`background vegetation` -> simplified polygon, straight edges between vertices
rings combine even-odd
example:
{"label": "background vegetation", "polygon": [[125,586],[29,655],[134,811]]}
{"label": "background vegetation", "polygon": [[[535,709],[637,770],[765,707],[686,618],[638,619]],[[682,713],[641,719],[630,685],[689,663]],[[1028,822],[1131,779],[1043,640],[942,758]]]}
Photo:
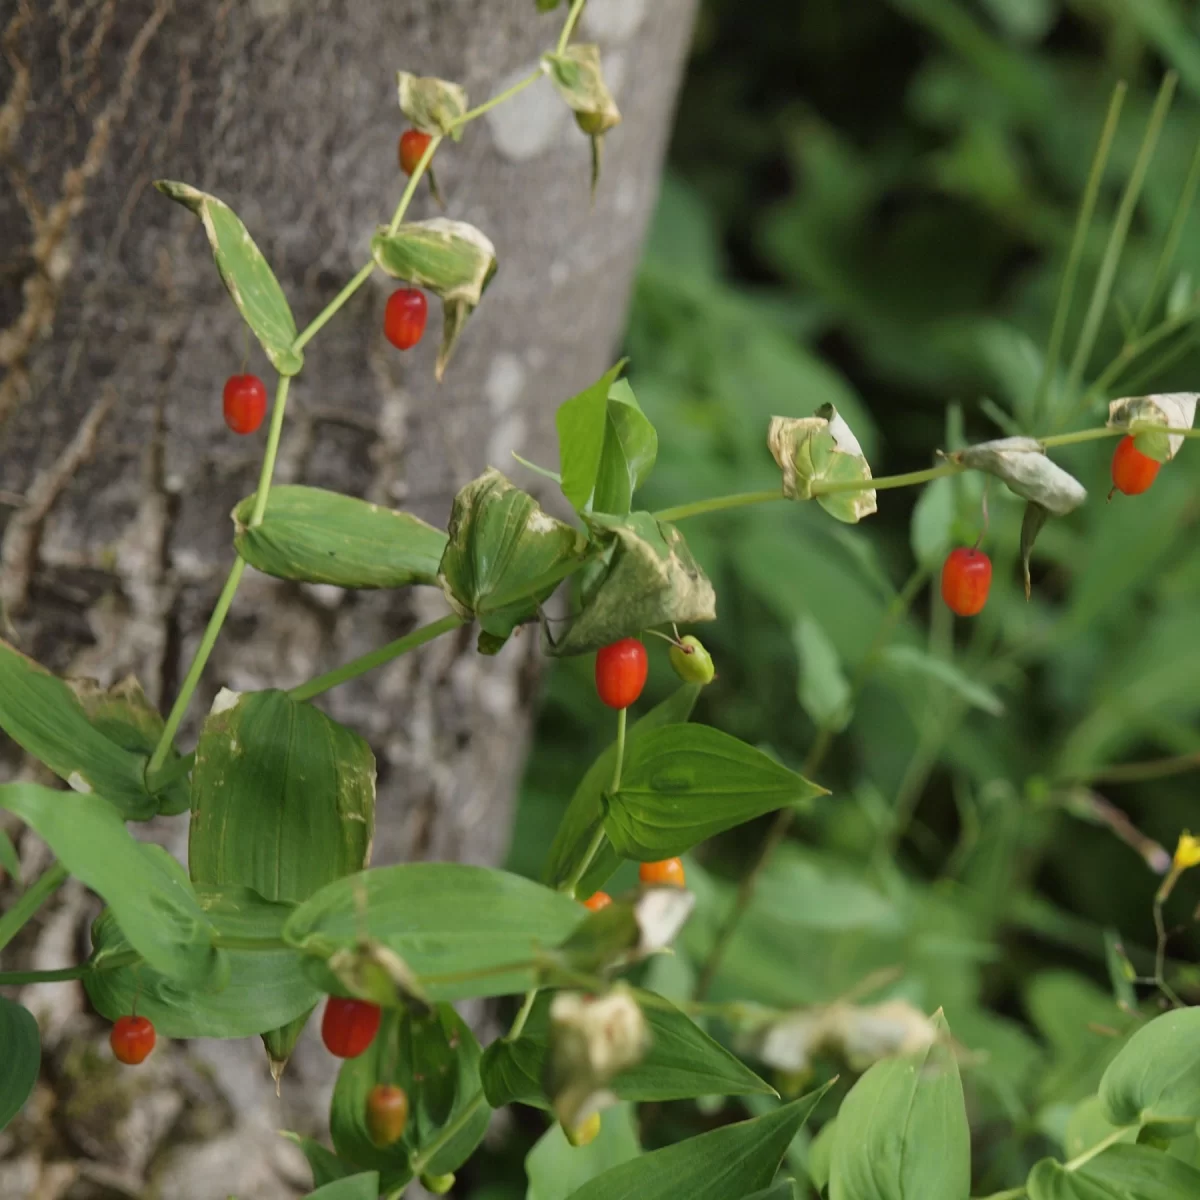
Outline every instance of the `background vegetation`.
{"label": "background vegetation", "polygon": [[[1017,559],[1022,503],[993,486],[986,546],[997,568],[991,599],[980,618],[956,624],[928,584],[950,543],[973,542],[982,525],[979,484],[968,476],[880,496],[880,515],[851,530],[806,505],[768,506],[689,521],[686,536],[717,588],[721,619],[702,634],[718,665],[696,717],[763,746],[832,789],[836,799],[796,825],[724,958],[710,995],[788,1007],[835,1001],[901,996],[928,1013],[943,1006],[962,1051],[979,1195],[1017,1185],[1037,1158],[1064,1149],[1068,1121],[1133,1022],[1132,989],[1110,947],[1120,942],[1141,973],[1152,967],[1157,873],[1181,829],[1199,825],[1191,763],[1200,767],[1200,544],[1195,535],[1200,458],[1187,448],[1145,497],[1105,502],[1111,441],[1055,453],[1090,488],[1089,504],[1045,530],[1035,553],[1032,601],[1025,602]],[[778,477],[762,436],[771,414],[804,415],[830,400],[846,413],[878,475],[930,466],[930,449],[1014,432],[1039,434],[1102,423],[1103,402],[1075,409],[1036,404],[1036,386],[1078,204],[1116,80],[1129,86],[1079,279],[1086,300],[1166,66],[1179,70],[1181,88],[1158,143],[1087,379],[1122,349],[1146,299],[1200,132],[1200,14],[1170,0],[760,0],[706,0],[678,120],[668,181],[638,284],[626,343],[637,397],[665,435],[646,507],[662,507],[711,493],[773,486]],[[609,735],[584,659],[554,664],[523,792],[509,865],[535,874],[581,768]],[[770,820],[709,845],[688,870],[701,901],[678,957],[655,964],[657,988],[686,995]],[[1126,369],[1109,396],[1197,388],[1200,341],[1184,326]],[[543,1125],[526,1111],[506,1150],[472,1164],[473,1197],[523,1196],[520,1161]],[[1195,890],[1186,876],[1165,912],[1179,993],[1197,1000]],[[643,1141],[652,1147],[740,1114],[686,1103],[640,1110]],[[1200,221],[1186,223],[1167,286],[1167,313],[1186,311],[1200,276]],[[648,704],[671,686],[665,653],[653,649]],[[846,1065],[818,1058],[815,1077],[843,1073]],[[1070,314],[1068,350],[1082,321],[1083,301]],[[1156,1011],[1155,989],[1141,988],[1144,1014]],[[807,1142],[790,1156],[802,1173]]]}

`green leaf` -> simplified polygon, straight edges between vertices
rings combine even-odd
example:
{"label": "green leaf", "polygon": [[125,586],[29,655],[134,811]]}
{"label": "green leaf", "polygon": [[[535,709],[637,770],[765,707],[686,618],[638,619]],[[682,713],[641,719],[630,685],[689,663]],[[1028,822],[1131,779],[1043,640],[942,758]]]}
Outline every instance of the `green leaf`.
{"label": "green leaf", "polygon": [[21,867],[19,856],[11,839],[4,831],[0,829],[0,866],[8,875],[13,883],[18,887],[22,886]]}
{"label": "green leaf", "polygon": [[159,812],[176,813],[187,809],[187,785],[181,781],[152,794],[145,785],[144,772],[154,741],[147,741],[150,718],[132,697],[142,693],[134,681],[117,685],[102,704],[96,690],[80,685],[98,715],[94,723],[72,687],[0,640],[0,725],[14,740],[77,791],[99,793],[128,819],[145,820]]}
{"label": "green leaf", "polygon": [[795,1181],[790,1179],[781,1180],[773,1187],[757,1191],[750,1195],[744,1196],[741,1200],[799,1200],[799,1194],[798,1187]]}
{"label": "green leaf", "polygon": [[656,861],[680,854],[715,835],[773,810],[807,802],[827,792],[758,750],[721,731],[706,726],[676,725],[653,731],[628,750],[619,790],[605,797],[605,829],[617,852],[639,861]]}
{"label": "green leaf", "polygon": [[233,511],[236,551],[247,563],[266,574],[283,579],[332,584],[344,588],[393,588],[413,584],[437,585],[437,570],[447,542],[445,534],[415,517],[331,491],[303,486],[281,485],[271,489],[263,522],[255,528],[247,527],[256,497],[246,497]]}
{"label": "green leaf", "polygon": [[484,631],[498,638],[506,638],[518,624],[532,619],[541,603],[552,593],[563,577],[581,560],[586,542],[576,530],[548,516],[528,493],[514,487],[501,473],[491,468],[457,494],[449,524],[449,541],[440,565],[439,578],[451,606],[464,618],[476,617]]}
{"label": "green leaf", "polygon": [[1110,1063],[1101,1080],[1099,1092],[1107,1119],[1115,1126],[1181,1121],[1200,1120],[1200,1008],[1186,1008],[1165,1013],[1138,1029]]}
{"label": "green leaf", "polygon": [[[395,1188],[412,1176],[410,1159],[428,1146],[473,1103],[476,1113],[463,1129],[423,1167],[426,1174],[451,1173],[467,1159],[482,1139],[491,1115],[486,1105],[478,1103],[480,1049],[471,1031],[449,1005],[439,1005],[425,1016],[414,1016],[409,1009],[386,1010],[377,1036],[368,1051],[343,1063],[338,1075],[329,1116],[332,1141],[341,1157],[360,1166],[380,1170],[386,1188]],[[379,1147],[371,1140],[366,1121],[367,1098],[372,1087],[381,1082],[393,1082],[407,1093],[411,1112],[402,1140],[391,1146]]]}
{"label": "green leaf", "polygon": [[58,791],[28,783],[0,785],[0,807],[9,809],[32,827],[49,845],[66,869],[108,903],[126,939],[153,969],[180,982],[203,987],[226,977],[229,963],[211,945],[215,927],[202,908],[181,867],[162,848],[134,840],[114,807],[97,796]]}
{"label": "green leaf", "polygon": [[634,492],[645,483],[653,468],[657,455],[658,442],[656,429],[644,414],[627,380],[616,380],[609,389],[603,447],[591,507],[598,512],[621,515],[627,514],[630,510]]}
{"label": "green leaf", "polygon": [[914,559],[930,572],[940,567],[953,544],[953,532],[956,513],[956,500],[954,479],[940,478],[930,482],[922,489],[913,509],[910,538]]}
{"label": "green leaf", "polygon": [[40,1067],[40,1038],[37,1022],[29,1011],[12,1001],[0,996],[0,1131],[21,1111],[36,1084]]}
{"label": "green leaf", "polygon": [[772,1183],[785,1151],[824,1093],[824,1088],[761,1117],[726,1126],[642,1156],[607,1171],[570,1195],[569,1200],[702,1200],[730,1200],[731,1196],[743,1197]]}
{"label": "green leaf", "polygon": [[300,1148],[308,1161],[313,1177],[313,1188],[318,1188],[326,1184],[351,1177],[358,1172],[352,1164],[344,1162],[335,1154],[312,1138],[291,1132],[285,1131],[281,1135]]}
{"label": "green leaf", "polygon": [[1035,1165],[1027,1180],[1028,1200],[1191,1200],[1200,1195],[1200,1173],[1195,1167],[1148,1146],[1119,1144],[1111,1147],[1076,1170],[1070,1171],[1053,1159],[1045,1159]]}
{"label": "green leaf", "polygon": [[577,511],[584,511],[589,505],[596,487],[608,435],[609,392],[626,364],[623,359],[579,394],[560,405],[555,417],[559,446],[561,484],[563,493]]}
{"label": "green leaf", "polygon": [[467,112],[468,104],[467,92],[461,85],[433,77],[421,77],[399,70],[397,77],[399,107],[414,127],[431,135],[448,135],[456,141],[461,139],[463,126],[455,123]]}
{"label": "green leaf", "polygon": [[584,653],[660,625],[691,624],[715,619],[715,594],[708,578],[697,564],[679,529],[643,511],[619,517],[596,513],[584,516],[594,539],[605,548],[606,564],[583,588],[582,607],[560,640],[550,646],[555,655],[570,655]]}
{"label": "green leaf", "polygon": [[[283,926],[295,905],[269,902],[250,889],[229,887],[218,890],[198,889],[198,901],[220,936],[263,940],[263,949],[234,949],[223,951],[229,965],[229,980],[220,990],[208,991],[174,981],[145,964],[95,970],[84,977],[85,988],[96,1010],[111,1021],[132,1011],[135,1002],[139,1013],[151,1019],[160,1035],[172,1038],[242,1038],[266,1033],[309,1013],[322,997],[303,969],[303,956],[290,947],[268,944],[281,938]],[[107,958],[131,948],[110,910],[104,910],[91,927],[95,961],[102,966]]]}
{"label": "green leaf", "polygon": [[[608,1086],[620,1099],[635,1102],[653,1102],[713,1095],[775,1094],[773,1089],[696,1025],[688,1016],[660,996],[634,989],[632,994],[641,1006],[651,1037],[650,1048],[641,1062],[615,1076]],[[521,1035],[515,1042],[497,1040],[484,1053],[481,1077],[490,1104],[497,1108],[514,1101],[549,1109],[543,1086],[545,1068],[550,1048],[549,1008],[553,997],[545,992],[539,998]]]}
{"label": "green leaf", "polygon": [[943,1039],[919,1053],[877,1062],[859,1080],[841,1105],[831,1159],[830,1200],[964,1200],[970,1189],[970,1134],[959,1070],[942,1015],[934,1017]]}
{"label": "green leaf", "polygon": [[213,251],[215,262],[228,292],[275,368],[284,376],[299,374],[303,364],[303,354],[292,348],[297,332],[295,321],[282,289],[265,258],[236,214],[220,200],[183,183],[159,179],[154,185],[160,192],[191,210],[200,218]]}
{"label": "green leaf", "polygon": [[832,404],[825,404],[810,418],[772,417],[768,433],[768,446],[782,473],[783,496],[793,499],[809,499],[815,496],[821,506],[839,521],[855,523],[877,511],[876,490],[872,488],[825,493],[813,487],[817,483],[862,483],[872,479],[870,467],[857,439],[844,419]]}
{"label": "green leaf", "polygon": [[380,1193],[380,1178],[378,1173],[372,1171],[350,1176],[327,1184],[308,1194],[305,1200],[378,1200]]}
{"label": "green leaf", "polygon": [[806,615],[800,617],[793,626],[792,635],[800,666],[798,696],[802,706],[816,726],[838,732],[844,729],[852,717],[853,702],[851,685],[843,671],[836,648],[815,619]]}
{"label": "green leaf", "polygon": [[[597,827],[603,820],[603,793],[611,784],[615,764],[616,746],[613,742],[596,758],[578,785],[559,826],[547,858],[544,879],[553,888],[559,887],[572,877]],[[699,685],[685,684],[631,725],[627,733],[627,750],[631,749],[652,730],[688,721],[701,690]],[[602,886],[620,865],[620,857],[606,841],[595,856],[578,889],[581,895],[589,895]]]}
{"label": "green leaf", "polygon": [[918,646],[895,644],[887,647],[880,656],[880,670],[901,676],[907,693],[915,679],[936,683],[964,702],[993,716],[1001,716],[1004,711],[1004,704],[992,690],[972,679],[951,661],[933,656]]}
{"label": "green leaf", "polygon": [[363,936],[377,939],[408,964],[433,1000],[449,1000],[524,992],[536,984],[535,972],[529,964],[538,950],[559,944],[587,914],[565,895],[506,872],[454,863],[411,863],[364,872],[328,885],[299,907],[284,927],[286,941],[318,957],[353,948]]}
{"label": "green leaf", "polygon": [[526,1200],[566,1200],[574,1191],[611,1168],[635,1159],[641,1152],[632,1106],[622,1104],[601,1112],[601,1128],[595,1139],[586,1146],[572,1147],[558,1122],[553,1123],[525,1158],[525,1165],[528,1182]]}

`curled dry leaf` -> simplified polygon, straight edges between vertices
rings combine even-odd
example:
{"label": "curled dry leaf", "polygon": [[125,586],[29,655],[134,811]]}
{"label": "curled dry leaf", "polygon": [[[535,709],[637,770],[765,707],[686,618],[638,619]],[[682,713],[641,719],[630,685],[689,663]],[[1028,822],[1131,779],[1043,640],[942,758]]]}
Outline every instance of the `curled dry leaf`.
{"label": "curled dry leaf", "polygon": [[1186,438],[1181,434],[1167,434],[1159,432],[1139,432],[1139,425],[1165,426],[1176,429],[1192,428],[1199,393],[1169,393],[1135,397],[1121,398],[1110,403],[1108,423],[1109,427],[1126,428],[1134,435],[1136,447],[1141,453],[1161,463],[1170,461],[1178,453]]}
{"label": "curled dry leaf", "polygon": [[433,77],[420,77],[405,71],[397,73],[399,106],[404,114],[416,129],[428,134],[449,136],[458,141],[462,135],[462,126],[455,123],[468,111],[467,91],[459,84]]}
{"label": "curled dry leaf", "polygon": [[872,479],[870,466],[855,435],[833,405],[823,405],[811,418],[772,417],[768,433],[768,446],[781,470],[784,497],[795,499],[816,498],[823,508],[838,520],[854,524],[877,511],[877,492],[872,488],[823,493],[815,483],[861,483]]}
{"label": "curled dry leaf", "polygon": [[1046,456],[1045,450],[1036,439],[1025,437],[1011,437],[978,444],[952,454],[950,460],[971,469],[981,470],[1000,478],[1016,494],[1040,506],[1052,515],[1063,516],[1080,506],[1086,500],[1087,492],[1081,483]]}

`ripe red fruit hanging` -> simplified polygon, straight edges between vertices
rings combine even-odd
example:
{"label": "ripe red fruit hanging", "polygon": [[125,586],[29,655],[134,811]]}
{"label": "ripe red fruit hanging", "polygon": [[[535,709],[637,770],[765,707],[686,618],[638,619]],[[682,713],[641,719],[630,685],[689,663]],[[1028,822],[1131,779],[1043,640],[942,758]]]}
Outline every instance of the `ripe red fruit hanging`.
{"label": "ripe red fruit hanging", "polygon": [[958,615],[963,617],[977,615],[983,608],[987,600],[992,576],[992,565],[988,556],[979,549],[960,547],[950,553],[943,566],[941,581],[942,597],[949,608]]}
{"label": "ripe red fruit hanging", "polygon": [[142,1063],[154,1049],[156,1042],[156,1032],[152,1023],[148,1018],[137,1016],[122,1016],[114,1024],[110,1032],[110,1045],[117,1060],[128,1065],[136,1065]]}
{"label": "ripe red fruit hanging", "polygon": [[685,887],[685,870],[680,858],[674,857],[662,861],[643,863],[639,865],[639,879],[643,884],[651,886],[672,886],[681,888]]}
{"label": "ripe red fruit hanging", "polygon": [[595,666],[595,678],[597,691],[602,702],[614,709],[624,709],[635,703],[641,694],[647,678],[648,660],[646,649],[641,642],[633,638],[626,638],[598,650]]}
{"label": "ripe red fruit hanging", "polygon": [[223,408],[225,421],[230,430],[241,435],[253,434],[261,425],[267,409],[267,393],[263,381],[255,375],[241,374],[229,377],[223,388]]}
{"label": "ripe red fruit hanging", "polygon": [[1133,437],[1127,434],[1119,442],[1114,453],[1111,470],[1114,488],[1126,495],[1138,495],[1148,490],[1153,484],[1162,464],[1140,452],[1136,447]]}
{"label": "ripe red fruit hanging", "polygon": [[354,1058],[366,1051],[374,1040],[380,1025],[381,1011],[378,1005],[355,999],[330,996],[327,1002],[322,1021],[322,1038],[326,1047],[333,1055],[343,1058]]}
{"label": "ripe red fruit hanging", "polygon": [[607,907],[612,904],[612,899],[610,895],[603,891],[598,891],[583,902],[585,908],[592,912],[596,912]]}
{"label": "ripe red fruit hanging", "polygon": [[401,135],[398,148],[398,158],[401,169],[408,175],[412,175],[425,152],[431,140],[431,135],[410,128]]}
{"label": "ripe red fruit hanging", "polygon": [[382,1148],[395,1144],[403,1136],[409,1116],[409,1102],[405,1091],[398,1086],[377,1084],[368,1092],[366,1118],[367,1128],[373,1143]]}
{"label": "ripe red fruit hanging", "polygon": [[384,322],[384,333],[388,340],[400,350],[406,350],[416,345],[424,334],[427,318],[427,303],[425,295],[417,289],[405,288],[393,292],[386,304]]}

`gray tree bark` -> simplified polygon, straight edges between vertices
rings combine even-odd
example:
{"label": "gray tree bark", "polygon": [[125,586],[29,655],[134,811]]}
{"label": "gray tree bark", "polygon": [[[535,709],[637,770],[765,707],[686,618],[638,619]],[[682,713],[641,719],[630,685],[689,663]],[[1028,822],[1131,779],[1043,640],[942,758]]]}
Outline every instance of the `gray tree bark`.
{"label": "gray tree bark", "polygon": [[[476,104],[530,70],[556,37],[566,10],[542,15],[526,0],[0,0],[0,594],[9,638],[55,671],[112,682],[131,670],[160,704],[173,698],[231,562],[229,509],[253,489],[263,441],[232,436],[221,422],[219,389],[245,355],[244,327],[221,287],[197,221],[152,190],[155,177],[179,178],[222,197],[241,215],[275,269],[303,326],[367,258],[368,237],[398,199],[396,69],[459,79]],[[508,471],[513,450],[553,463],[553,407],[609,366],[658,177],[695,0],[590,0],[579,35],[598,42],[625,122],[608,137],[600,191],[590,205],[588,145],[545,80],[475,124],[437,159],[450,214],[478,225],[496,242],[501,270],[465,333],[441,388],[432,381],[438,329],[403,357],[380,336],[386,281],[376,277],[313,343],[295,386],[276,479],[330,487],[408,510],[443,526],[455,491],[490,462]],[[306,1034],[277,1100],[257,1043],[198,1043],[158,1051],[140,1071],[116,1069],[77,984],[25,990],[44,1033],[44,1079],[24,1115],[0,1135],[0,1194],[10,1200],[153,1195],[161,1200],[291,1197],[306,1189],[307,1169],[274,1129],[324,1130],[332,1064]],[[422,857],[494,863],[503,854],[536,673],[533,635],[516,638],[497,659],[478,658],[465,631],[328,696],[328,711],[369,738],[380,761],[376,863]],[[190,746],[216,687],[292,686],[445,611],[434,592],[356,593],[279,583],[248,572],[180,740]],[[96,901],[72,883],[4,958],[49,967],[79,961]],[[181,853],[187,819],[173,819],[147,831]],[[46,850],[29,834],[19,842],[27,875],[46,863]],[[33,772],[7,744],[7,773]],[[248,366],[269,379],[268,363],[253,345]],[[436,212],[423,188],[413,215]]]}

